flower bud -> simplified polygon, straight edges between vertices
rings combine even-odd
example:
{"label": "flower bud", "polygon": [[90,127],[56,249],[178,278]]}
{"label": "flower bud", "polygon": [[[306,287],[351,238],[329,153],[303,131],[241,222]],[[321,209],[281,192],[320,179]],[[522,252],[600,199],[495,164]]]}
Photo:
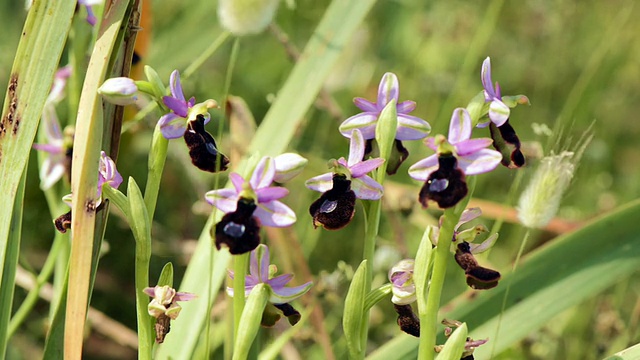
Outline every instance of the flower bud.
{"label": "flower bud", "polygon": [[302,171],[307,164],[308,160],[298,154],[294,153],[284,153],[274,158],[275,162],[276,169],[276,173],[274,179],[275,182],[282,183],[286,182],[290,180],[302,172]]}
{"label": "flower bud", "polygon": [[102,95],[104,99],[111,103],[122,106],[134,104],[137,99],[137,93],[138,89],[135,83],[132,79],[124,77],[119,77],[115,78],[111,78],[106,80],[98,90],[98,93]]}
{"label": "flower bud", "polygon": [[279,0],[220,0],[218,4],[218,16],[222,26],[227,30],[238,36],[260,33],[271,23],[279,4]]}
{"label": "flower bud", "polygon": [[545,157],[541,161],[531,181],[519,199],[518,208],[518,217],[522,224],[531,228],[542,228],[546,226],[556,214],[563,194],[570,183],[575,169],[574,156],[574,152],[563,151],[562,153]]}

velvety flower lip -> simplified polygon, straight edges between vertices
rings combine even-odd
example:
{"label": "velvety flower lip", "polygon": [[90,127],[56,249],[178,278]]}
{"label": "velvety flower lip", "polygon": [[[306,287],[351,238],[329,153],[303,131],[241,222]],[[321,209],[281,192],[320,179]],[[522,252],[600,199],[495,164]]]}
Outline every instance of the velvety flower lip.
{"label": "velvety flower lip", "polygon": [[[441,136],[434,138],[428,138],[425,142],[427,146],[436,151],[438,151],[439,146],[447,142],[451,145],[452,149],[457,160],[457,166],[466,175],[475,175],[491,171],[496,168],[502,159],[502,155],[497,151],[485,148],[492,144],[492,139],[486,138],[470,139],[472,130],[471,125],[471,119],[467,110],[463,108],[458,108],[454,110],[451,120],[448,138],[445,139]],[[409,174],[414,180],[425,181],[428,179],[430,174],[437,170],[439,166],[438,161],[439,154],[437,153],[419,161],[410,167]]]}
{"label": "velvety flower lip", "polygon": [[343,136],[350,138],[354,129],[360,130],[365,140],[367,140],[375,138],[375,130],[379,115],[386,105],[392,100],[396,100],[397,120],[398,120],[396,138],[398,140],[414,140],[421,139],[427,136],[431,129],[429,123],[422,119],[408,114],[415,109],[416,105],[415,101],[408,101],[398,102],[399,96],[399,83],[396,75],[390,72],[386,72],[383,76],[380,82],[376,101],[372,102],[362,98],[355,98],[353,103],[364,112],[362,112],[347,119],[340,125],[339,129]]}
{"label": "velvety flower lip", "polygon": [[[362,161],[365,149],[365,142],[362,134],[359,129],[354,129],[350,141],[350,148],[348,160],[341,158],[337,161],[337,167],[341,170],[347,173],[347,177],[351,179],[351,190],[353,190],[357,198],[368,200],[377,200],[381,198],[383,193],[383,187],[371,177],[366,174],[382,165],[385,159],[380,158],[375,158]],[[326,192],[332,189],[333,185],[333,176],[335,172],[329,172],[307,180],[305,184],[311,190],[322,192]]]}
{"label": "velvety flower lip", "polygon": [[43,124],[45,127],[45,131],[47,143],[43,144],[34,144],[33,148],[37,150],[47,152],[48,154],[44,161],[40,170],[40,177],[41,181],[40,186],[42,190],[46,190],[52,187],[58,181],[62,178],[67,170],[66,151],[64,141],[64,137],[57,117],[55,108],[51,104],[47,104],[44,108],[42,118]]}
{"label": "velvety flower lip", "polygon": [[236,173],[230,173],[230,179],[234,187],[209,191],[205,195],[206,201],[226,213],[235,212],[238,200],[241,196],[252,198],[256,203],[257,207],[252,215],[259,219],[264,226],[277,227],[286,227],[292,225],[296,220],[296,215],[289,207],[277,200],[288,195],[288,190],[284,188],[271,186],[276,173],[276,168],[274,159],[270,157],[263,157],[256,167],[249,181],[245,180],[242,176]]}
{"label": "velvety flower lip", "polygon": [[[163,136],[168,139],[178,138],[183,136],[187,128],[187,121],[195,119],[196,115],[192,115],[193,119],[189,119],[190,115],[190,110],[196,106],[196,101],[195,97],[191,97],[188,101],[185,98],[181,84],[179,70],[174,70],[170,77],[170,88],[171,96],[163,96],[163,102],[172,112],[165,114],[160,118],[159,123]],[[210,114],[206,111],[202,111],[201,115],[203,115],[205,120],[205,124],[210,121]]]}
{"label": "velvety flower lip", "polygon": [[98,199],[101,195],[102,189],[103,184],[107,184],[115,189],[122,183],[123,179],[119,172],[117,171],[115,163],[104,151],[101,151],[101,155],[99,167],[98,190]]}
{"label": "velvety flower lip", "polygon": [[[268,285],[272,291],[269,300],[272,304],[283,304],[288,303],[300,297],[309,291],[312,285],[312,281],[298,286],[292,287],[285,286],[293,279],[293,274],[285,274],[273,277],[277,269],[269,264],[270,258],[269,248],[265,244],[260,244],[256,249],[251,252],[250,261],[250,274],[246,276],[245,283],[245,296],[248,296],[253,288],[257,285],[261,283]],[[230,296],[234,297],[234,292],[233,288],[227,288],[227,292]],[[234,273],[229,271],[229,276],[233,279]]]}
{"label": "velvety flower lip", "polygon": [[495,89],[493,85],[491,75],[491,66],[490,59],[488,56],[484,61],[482,67],[481,76],[486,102],[490,102],[489,114],[489,118],[496,126],[500,127],[508,120],[510,113],[510,108],[503,102],[500,87],[497,81],[495,84]]}

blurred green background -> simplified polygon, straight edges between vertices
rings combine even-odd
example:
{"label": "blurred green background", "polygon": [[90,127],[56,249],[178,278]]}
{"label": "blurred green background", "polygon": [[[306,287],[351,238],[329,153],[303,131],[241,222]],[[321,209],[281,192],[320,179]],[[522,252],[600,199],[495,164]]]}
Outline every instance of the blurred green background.
{"label": "blurred green background", "polygon": [[[636,120],[640,110],[640,11],[634,0],[592,1],[417,1],[379,1],[352,40],[324,88],[333,100],[332,113],[321,104],[308,112],[290,149],[311,159],[305,173],[288,186],[293,194],[286,201],[299,215],[292,232],[276,232],[267,243],[276,248],[274,261],[284,272],[307,265],[317,284],[312,293],[324,311],[325,323],[337,357],[343,359],[345,347],[341,334],[342,301],[348,285],[349,269],[360,263],[364,230],[361,205],[351,225],[337,233],[312,228],[306,208],[319,195],[303,188],[304,180],[325,171],[326,160],[347,155],[348,143],[337,131],[338,123],[359,111],[352,103],[353,96],[375,99],[379,79],[387,71],[396,73],[400,82],[400,100],[414,100],[419,104],[414,114],[431,122],[434,134],[446,132],[453,108],[466,105],[481,89],[480,66],[485,57],[491,56],[494,81],[499,81],[504,95],[526,94],[533,104],[512,109],[511,123],[529,150],[539,143],[548,155],[557,138],[534,133],[534,124],[546,124],[556,136],[562,130],[561,146],[580,137],[593,122],[593,137],[557,216],[574,226],[638,197],[640,193],[640,121]],[[640,341],[637,328],[640,317],[640,283],[631,275],[601,295],[563,313],[558,318],[499,357],[507,359],[597,359]],[[182,274],[210,209],[203,201],[203,193],[212,188],[215,179],[190,167],[183,142],[172,140],[154,224],[153,280],[166,261],[173,261],[178,275]],[[154,67],[166,82],[172,70],[187,68],[220,34],[215,1],[152,1],[152,27],[143,29],[151,37],[149,52],[143,56],[143,62]],[[259,123],[294,64],[272,30],[242,39],[229,93],[244,98]],[[391,181],[413,187],[415,193],[390,196],[382,221],[375,283],[381,284],[392,261],[414,255],[424,223],[433,223],[438,211],[421,209],[413,203],[420,185],[406,176],[406,168],[431,152],[418,141],[407,145],[412,155]],[[101,261],[91,305],[134,330],[133,238],[124,220],[113,214],[105,238],[110,248]],[[31,158],[25,204],[22,265],[39,269],[55,231],[39,185],[36,157]],[[282,2],[275,21],[292,45],[302,50],[330,1],[324,0],[297,0],[293,8]],[[222,100],[232,41],[227,41],[191,78],[182,80],[186,95]],[[146,119],[123,135],[118,166],[123,176],[134,176],[140,185],[145,182],[147,154],[155,119]],[[0,49],[0,86],[5,87],[26,12],[21,2],[0,2],[0,21],[4,26]],[[474,197],[492,202],[495,207],[514,205],[516,198],[506,196],[517,172],[503,168],[479,178]],[[10,355],[24,354],[34,344],[41,349],[48,304],[41,302],[11,343]],[[507,223],[490,258],[485,260],[499,270],[509,270],[521,241],[520,226]],[[372,311],[369,346],[372,350],[399,333],[391,305],[384,301]],[[95,333],[87,341],[103,346],[86,346],[87,358],[135,358],[135,352]],[[306,358],[323,359],[320,345],[314,343],[312,330],[307,324],[293,342]],[[444,302],[465,289],[462,273],[451,264]],[[529,242],[528,251],[555,237],[553,231],[539,231]],[[224,123],[224,135],[218,139],[222,152],[229,153],[228,123]],[[489,211],[484,223],[489,227],[500,211]],[[222,111],[213,111],[213,124],[224,121]],[[18,288],[15,301],[18,305],[27,293]],[[524,184],[532,172],[531,166],[522,169]],[[299,241],[299,248],[287,246],[287,241]],[[305,277],[299,273],[294,283],[301,283]]]}

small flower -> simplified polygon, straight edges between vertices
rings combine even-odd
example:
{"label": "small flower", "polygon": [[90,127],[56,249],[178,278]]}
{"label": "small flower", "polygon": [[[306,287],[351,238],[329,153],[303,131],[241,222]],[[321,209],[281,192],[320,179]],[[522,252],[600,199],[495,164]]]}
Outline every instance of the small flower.
{"label": "small flower", "polygon": [[[230,173],[230,179],[234,187],[206,192],[205,197],[208,202],[227,214],[216,226],[216,245],[219,249],[222,244],[228,245],[231,254],[240,254],[254,249],[257,244],[252,234],[260,225],[275,227],[286,227],[292,225],[296,220],[296,215],[290,208],[278,200],[288,194],[288,190],[284,188],[271,186],[276,173],[275,160],[270,157],[263,157],[256,167],[249,181],[245,180],[242,176],[236,173]],[[242,240],[253,239],[250,247]],[[258,219],[255,221],[251,220],[252,216]],[[220,232],[217,227],[221,227]]]}
{"label": "small flower", "polygon": [[43,110],[42,121],[45,131],[47,142],[46,144],[34,144],[32,148],[48,153],[48,157],[44,160],[40,172],[40,177],[41,181],[40,186],[42,190],[46,190],[50,188],[65,175],[69,171],[71,162],[72,140],[66,141],[61,129],[54,106],[51,104],[46,104]]}
{"label": "small flower", "polygon": [[119,187],[123,180],[123,179],[119,172],[117,171],[115,163],[104,151],[101,151],[101,155],[99,167],[98,188],[98,192],[97,197],[101,198],[102,186],[106,184],[115,189]]}
{"label": "small flower", "polygon": [[[291,287],[286,286],[293,278],[293,274],[285,274],[273,277],[277,271],[276,265],[270,265],[270,255],[268,247],[261,243],[256,249],[251,252],[250,265],[250,274],[245,277],[245,296],[249,296],[252,289],[257,285],[261,283],[266,284],[270,289],[270,295],[269,302],[273,304],[285,314],[291,321],[291,317],[299,319],[300,314],[290,306],[282,306],[300,297],[309,291],[313,282],[308,282],[302,285]],[[235,296],[233,288],[227,288],[227,292],[231,297]],[[234,273],[229,271],[230,278],[234,278]]]}
{"label": "small flower", "polygon": [[116,105],[124,106],[134,104],[137,100],[137,95],[138,89],[133,79],[125,77],[117,77],[108,79],[102,84],[98,90],[98,93],[102,95],[107,101]]}
{"label": "small flower", "polygon": [[392,292],[393,296],[391,301],[395,304],[400,305],[407,305],[415,301],[416,301],[416,291],[415,284],[413,281],[413,274],[415,261],[412,259],[404,259],[392,267],[389,271],[388,277],[392,285]]}
{"label": "small flower", "polygon": [[170,88],[171,96],[163,96],[163,104],[173,112],[164,115],[160,118],[159,123],[163,136],[168,139],[172,139],[182,137],[187,129],[188,121],[195,120],[198,115],[203,115],[205,124],[210,121],[210,115],[207,110],[216,107],[217,103],[213,100],[209,99],[202,103],[195,104],[195,97],[191,97],[188,101],[185,98],[181,84],[178,70],[174,70],[171,75],[170,80]]}
{"label": "small flower", "polygon": [[[461,360],[474,360],[473,353],[476,348],[488,342],[488,339],[480,340],[474,340],[468,336],[465,343],[464,350],[461,357]],[[449,337],[453,332],[452,328],[461,326],[463,323],[456,320],[451,320],[445,319],[441,322],[446,326],[444,331],[445,337]],[[438,345],[434,348],[437,353],[441,352],[444,347],[443,345]]]}
{"label": "small flower", "polygon": [[60,102],[65,96],[64,91],[67,81],[71,74],[72,69],[71,65],[67,65],[57,70],[55,74],[52,87],[50,92],[46,100],[46,104],[56,104]]}
{"label": "small flower", "polygon": [[[514,129],[509,123],[510,107],[504,102],[498,82],[495,83],[495,89],[492,82],[490,57],[487,57],[483,63],[481,73],[481,78],[483,85],[485,97],[485,102],[489,102],[489,107],[488,116],[490,120],[489,124],[492,137],[494,141],[493,145],[497,150],[506,155],[501,163],[508,167],[520,167],[524,165],[525,159],[520,149],[521,145],[520,141]],[[517,103],[528,104],[529,100],[526,96],[521,95],[510,97],[509,101],[514,107]],[[478,125],[481,127],[488,125],[486,123]]]}
{"label": "small flower", "polygon": [[162,343],[170,330],[170,320],[175,320],[179,315],[181,308],[176,301],[189,301],[197,297],[190,293],[176,292],[176,290],[167,285],[144,288],[143,292],[154,299],[149,303],[148,308],[149,315],[156,318],[155,331],[156,329],[156,343]]}
{"label": "small flower", "polygon": [[367,140],[367,150],[362,156],[367,156],[372,153],[377,121],[382,111],[391,100],[395,100],[397,104],[396,107],[398,117],[397,120],[396,140],[391,157],[394,161],[389,163],[387,169],[387,173],[391,175],[395,173],[403,161],[407,158],[409,154],[402,144],[402,140],[417,140],[426,137],[429,133],[431,129],[429,123],[422,119],[414,116],[409,115],[416,107],[415,101],[408,101],[398,102],[399,98],[399,85],[397,77],[395,74],[389,72],[384,74],[380,82],[378,90],[378,95],[375,103],[362,98],[354,98],[354,104],[364,112],[350,117],[341,124],[339,129],[343,136],[350,138],[353,131],[357,129],[361,131],[364,139]]}
{"label": "small flower", "polygon": [[307,159],[295,153],[285,153],[275,157],[276,175],[275,173],[274,181],[280,183],[284,183],[292,179],[301,173],[305,166],[307,165],[308,161]]}
{"label": "small flower", "polygon": [[86,7],[87,12],[87,16],[86,20],[91,26],[95,26],[97,19],[94,14],[93,11],[93,6],[102,4],[104,0],[78,0],[78,5],[82,5]]}
{"label": "small flower", "polygon": [[483,290],[490,289],[496,286],[501,277],[500,272],[480,266],[474,256],[469,243],[464,240],[457,245],[457,249],[454,257],[459,266],[465,271],[466,279],[467,284],[472,288],[478,290]]}
{"label": "small flower", "polygon": [[349,157],[348,161],[343,158],[332,161],[333,171],[320,175],[308,180],[305,184],[309,189],[322,192],[322,196],[311,205],[310,212],[314,220],[314,226],[323,226],[327,229],[332,230],[338,229],[348,224],[355,212],[355,199],[376,200],[381,199],[383,192],[383,187],[366,174],[382,165],[384,159],[378,158],[362,161],[365,147],[364,140],[359,129],[354,129],[351,137]]}
{"label": "small flower", "polygon": [[202,114],[198,114],[194,120],[188,122],[187,130],[184,134],[184,140],[189,149],[189,153],[192,163],[201,170],[214,173],[219,171],[223,171],[227,169],[230,160],[223,154],[218,151],[215,140],[205,129],[205,118]]}
{"label": "small flower", "polygon": [[502,157],[500,153],[486,148],[493,142],[488,138],[470,139],[472,130],[470,116],[466,109],[460,108],[454,110],[450,124],[448,139],[441,135],[426,139],[425,144],[437,153],[418,162],[410,167],[409,174],[413,179],[426,182],[420,192],[419,200],[425,208],[428,200],[435,200],[441,208],[451,207],[458,203],[467,193],[465,175],[474,175],[484,173],[493,170],[499,164]]}

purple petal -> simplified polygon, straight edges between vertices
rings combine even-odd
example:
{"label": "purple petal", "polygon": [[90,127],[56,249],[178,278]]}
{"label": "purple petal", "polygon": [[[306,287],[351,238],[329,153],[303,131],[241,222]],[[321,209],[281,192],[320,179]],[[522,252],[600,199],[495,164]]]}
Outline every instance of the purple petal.
{"label": "purple petal", "polygon": [[254,216],[260,219],[263,226],[278,227],[286,227],[292,225],[296,220],[296,215],[289,207],[278,200],[265,203],[259,203],[258,206],[254,212]]}
{"label": "purple petal", "polygon": [[333,188],[333,183],[332,179],[334,174],[330,172],[312,178],[306,181],[305,184],[306,187],[312,190],[324,193],[329,190]]}
{"label": "purple petal", "polygon": [[220,210],[225,213],[232,212],[236,210],[238,198],[238,194],[234,189],[227,188],[223,189],[219,189],[210,191],[205,194],[206,201]]}
{"label": "purple petal", "polygon": [[376,125],[378,118],[378,114],[370,112],[365,112],[353,116],[347,119],[340,125],[339,130],[344,137],[350,138],[351,134],[354,129],[359,129],[361,132],[364,139],[367,140],[375,138],[375,131]]}
{"label": "purple petal", "polygon": [[491,171],[502,161],[502,155],[497,151],[489,149],[482,149],[474,153],[466,156],[458,156],[458,167],[467,175],[475,175]]}
{"label": "purple petal", "polygon": [[488,56],[484,61],[482,65],[481,76],[483,87],[485,91],[485,96],[486,100],[493,100],[496,96],[493,87],[491,76],[491,68],[490,59]]}
{"label": "purple petal", "polygon": [[377,104],[377,108],[381,110],[394,98],[398,103],[399,91],[399,85],[397,77],[395,74],[388,72],[383,75],[383,76],[380,82],[378,92]]}
{"label": "purple petal", "polygon": [[155,297],[155,291],[157,287],[157,286],[155,287],[148,287],[143,289],[143,292],[147,295],[151,297]]}
{"label": "purple petal", "polygon": [[399,103],[396,108],[398,114],[407,114],[415,110],[416,106],[416,102],[414,101],[407,100]]}
{"label": "purple petal", "polygon": [[282,304],[290,302],[294,300],[308,292],[312,285],[312,282],[308,282],[302,285],[294,287],[288,287],[280,288],[276,289],[272,288],[272,294],[269,301],[274,304]]}
{"label": "purple petal", "polygon": [[437,170],[439,166],[437,154],[434,154],[424,159],[419,161],[410,167],[408,171],[410,177],[414,179],[422,182],[426,181],[429,176],[433,171]]}
{"label": "purple petal", "polygon": [[186,126],[185,119],[173,113],[169,113],[162,116],[159,120],[158,125],[160,126],[161,132],[166,139],[172,139],[179,138],[183,136],[186,130]]}
{"label": "purple petal", "polygon": [[357,164],[362,161],[365,151],[365,142],[362,135],[361,131],[358,129],[354,129],[351,133],[350,145],[349,150],[349,156],[347,164],[348,167]]}
{"label": "purple petal", "polygon": [[87,12],[87,16],[86,20],[91,26],[95,26],[97,19],[93,12],[92,7],[87,5],[86,8]]}
{"label": "purple petal", "polygon": [[360,109],[365,112],[371,112],[375,113],[380,111],[381,110],[377,109],[376,104],[367,100],[362,98],[356,97],[353,101],[356,106]]}
{"label": "purple petal", "polygon": [[278,276],[267,281],[267,283],[273,288],[271,289],[276,289],[283,288],[287,283],[293,279],[293,275],[291,274],[285,274]]}
{"label": "purple petal", "polygon": [[175,295],[173,300],[176,301],[189,301],[194,299],[197,298],[197,295],[190,293],[181,292],[177,292]]}
{"label": "purple petal", "polygon": [[267,187],[272,183],[275,175],[276,169],[274,158],[265,156],[263,157],[254,170],[250,181],[251,187],[255,190],[262,188]]}
{"label": "purple petal", "polygon": [[250,261],[250,272],[252,276],[257,277],[258,282],[265,282],[268,280],[269,270],[270,253],[268,248],[265,244],[260,244],[256,249],[251,252]]}
{"label": "purple petal", "polygon": [[[195,97],[191,97],[187,103],[189,108],[194,106],[196,101]],[[208,121],[209,120],[205,120],[205,125]]]}
{"label": "purple petal", "polygon": [[435,151],[437,151],[438,145],[436,145],[435,138],[436,137],[430,137],[426,139],[425,138],[424,142],[426,146]]}
{"label": "purple petal", "polygon": [[422,119],[414,116],[403,114],[398,114],[398,123],[397,128],[396,139],[401,140],[416,140],[421,139],[427,136],[431,130],[429,123]]}
{"label": "purple petal", "polygon": [[498,237],[498,233],[495,233],[487,238],[487,239],[480,244],[470,244],[470,251],[474,254],[478,254],[484,252],[490,248],[494,245]]}
{"label": "purple petal", "polygon": [[234,172],[229,175],[229,177],[235,189],[238,194],[243,190],[243,188],[245,181],[243,177],[237,173]]}
{"label": "purple petal", "polygon": [[188,107],[186,102],[169,96],[163,96],[163,103],[171,110],[176,114],[181,117],[186,118],[188,114]]}
{"label": "purple petal", "polygon": [[370,159],[359,163],[349,168],[351,172],[353,178],[359,178],[382,165],[386,161],[382,158],[376,158]]}
{"label": "purple petal", "polygon": [[[184,104],[185,103],[185,99],[183,91],[181,84],[179,71],[178,70],[174,70],[171,75],[170,78],[170,90],[173,97],[179,100]],[[186,114],[182,116],[186,118]]]}
{"label": "purple petal", "polygon": [[42,118],[45,122],[45,131],[46,137],[49,142],[52,142],[56,140],[63,141],[63,136],[55,108],[54,106],[50,105],[45,105]]}
{"label": "purple petal", "polygon": [[381,198],[383,194],[383,186],[381,185],[370,177],[366,175],[358,178],[352,178],[351,187],[355,194],[357,198],[367,200],[377,200]]}
{"label": "purple petal", "polygon": [[467,110],[463,108],[458,108],[453,111],[451,119],[448,137],[448,141],[452,144],[455,144],[462,141],[470,139],[472,129],[471,126],[471,119],[469,114]]}
{"label": "purple petal", "polygon": [[460,219],[456,226],[455,225],[455,230],[457,230],[460,226],[477,218],[483,213],[479,207],[474,207],[476,208],[471,208],[465,209],[461,215]]}
{"label": "purple petal", "polygon": [[471,139],[460,142],[454,145],[456,149],[457,154],[460,156],[465,156],[473,153],[490,146],[494,141],[490,138],[478,138],[474,139]]}
{"label": "purple petal", "polygon": [[32,147],[36,150],[46,152],[50,154],[61,154],[63,151],[62,147],[58,145],[50,144],[40,144],[34,143]]}
{"label": "purple petal", "polygon": [[510,113],[510,108],[500,100],[495,100],[490,103],[489,111],[488,115],[492,122],[497,126],[501,126],[508,120]]}
{"label": "purple petal", "polygon": [[281,187],[267,187],[256,190],[257,197],[259,203],[266,203],[275,200],[277,200],[288,195],[289,194],[289,190],[285,188]]}

